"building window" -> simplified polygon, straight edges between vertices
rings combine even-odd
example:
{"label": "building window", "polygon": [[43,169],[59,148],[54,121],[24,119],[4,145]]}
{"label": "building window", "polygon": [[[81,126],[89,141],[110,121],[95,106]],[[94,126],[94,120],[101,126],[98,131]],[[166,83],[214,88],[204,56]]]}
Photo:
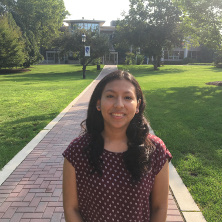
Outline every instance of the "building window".
{"label": "building window", "polygon": [[199,51],[188,51],[188,58],[197,59],[200,53]]}
{"label": "building window", "polygon": [[71,29],[72,30],[81,29],[90,30],[92,31],[99,30],[99,24],[91,23],[73,23],[70,25]]}
{"label": "building window", "polygon": [[170,61],[175,60],[182,60],[184,57],[184,51],[164,51],[164,60],[172,60]]}
{"label": "building window", "polygon": [[54,60],[54,53],[47,53],[48,59],[49,60]]}

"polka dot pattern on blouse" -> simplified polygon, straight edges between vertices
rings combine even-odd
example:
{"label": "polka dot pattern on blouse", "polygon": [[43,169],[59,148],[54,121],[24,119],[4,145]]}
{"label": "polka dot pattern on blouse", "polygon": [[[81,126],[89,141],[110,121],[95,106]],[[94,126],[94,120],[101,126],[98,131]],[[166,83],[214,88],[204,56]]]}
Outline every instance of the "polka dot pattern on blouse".
{"label": "polka dot pattern on blouse", "polygon": [[82,151],[89,143],[90,139],[88,133],[73,140],[63,154],[63,156],[74,166],[76,173],[77,192],[78,196],[79,210],[84,222],[140,222],[146,222],[150,221],[150,196],[153,186],[155,177],[163,167],[168,158],[169,162],[172,157],[170,153],[161,139],[153,135],[149,134],[149,138],[156,147],[151,159],[151,171],[142,177],[141,181],[134,185],[130,182],[131,176],[125,166],[123,159],[123,153],[117,153],[108,151],[104,149],[102,156],[103,164],[102,168],[103,172],[102,178],[96,174],[91,174],[91,169],[86,154]]}

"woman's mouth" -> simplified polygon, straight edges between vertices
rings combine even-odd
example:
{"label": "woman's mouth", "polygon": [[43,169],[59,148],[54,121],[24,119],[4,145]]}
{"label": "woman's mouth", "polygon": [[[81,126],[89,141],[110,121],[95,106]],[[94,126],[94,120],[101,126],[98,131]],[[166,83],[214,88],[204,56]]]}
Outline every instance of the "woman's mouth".
{"label": "woman's mouth", "polygon": [[111,113],[112,116],[119,118],[123,117],[125,114],[123,113]]}

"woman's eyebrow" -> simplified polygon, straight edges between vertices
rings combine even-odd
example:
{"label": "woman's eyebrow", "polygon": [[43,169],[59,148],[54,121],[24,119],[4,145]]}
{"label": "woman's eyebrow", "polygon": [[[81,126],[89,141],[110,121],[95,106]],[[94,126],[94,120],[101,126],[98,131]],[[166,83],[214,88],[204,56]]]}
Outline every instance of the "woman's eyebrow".
{"label": "woman's eyebrow", "polygon": [[[111,92],[116,93],[117,91],[111,89],[107,89],[107,90],[104,91],[107,92]],[[122,92],[124,93],[128,93],[132,94],[133,92],[130,90]]]}

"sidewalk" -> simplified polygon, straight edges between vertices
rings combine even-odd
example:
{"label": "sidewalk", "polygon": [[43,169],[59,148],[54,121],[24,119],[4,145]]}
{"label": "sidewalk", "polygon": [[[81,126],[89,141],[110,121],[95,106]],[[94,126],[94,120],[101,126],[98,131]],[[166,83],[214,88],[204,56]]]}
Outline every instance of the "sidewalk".
{"label": "sidewalk", "polygon": [[[65,221],[64,218],[62,203],[62,174],[63,160],[62,153],[73,139],[79,135],[80,129],[80,124],[84,118],[85,120],[87,105],[92,92],[99,80],[112,71],[116,70],[116,66],[105,66],[99,77],[90,84],[65,110],[49,124],[17,155],[0,171],[0,221],[3,222],[13,221],[18,222],[46,222]],[[167,215],[167,222],[184,222],[171,191],[169,194],[169,207]]]}

